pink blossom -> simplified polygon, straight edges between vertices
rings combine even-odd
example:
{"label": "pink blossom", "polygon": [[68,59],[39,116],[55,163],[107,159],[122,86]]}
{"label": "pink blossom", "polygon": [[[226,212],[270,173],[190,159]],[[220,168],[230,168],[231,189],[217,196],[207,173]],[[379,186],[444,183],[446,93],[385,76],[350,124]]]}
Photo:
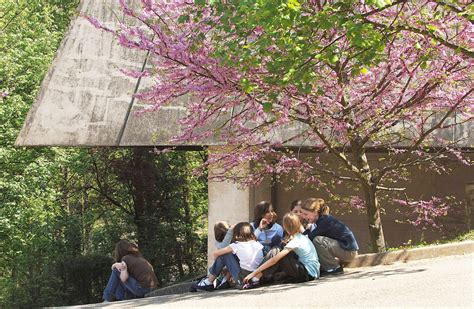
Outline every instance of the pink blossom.
{"label": "pink blossom", "polygon": [[[343,28],[325,30],[315,29],[311,40],[322,46],[332,46],[341,53],[339,62],[346,64],[347,81],[341,82],[340,74],[333,65],[314,59],[298,59],[311,64],[303,69],[311,74],[312,86],[303,92],[293,83],[267,82],[278,77],[280,81],[287,72],[273,73],[271,68],[277,58],[285,57],[289,52],[260,25],[252,25],[244,36],[239,36],[233,24],[228,31],[220,32],[221,16],[216,16],[210,4],[204,7],[196,6],[193,1],[177,0],[164,1],[143,0],[131,9],[125,0],[119,0],[122,9],[134,22],[121,21],[113,30],[93,18],[85,17],[96,27],[114,34],[121,47],[149,51],[151,71],[139,72],[122,69],[122,73],[135,78],[148,77],[153,85],[134,96],[148,107],[140,113],[153,112],[182,98],[187,112],[179,121],[180,128],[171,142],[175,144],[206,144],[211,137],[215,144],[226,146],[232,151],[211,155],[203,168],[211,166],[220,167],[223,173],[210,176],[216,179],[229,179],[244,185],[258,184],[267,175],[294,175],[295,179],[329,189],[322,181],[325,165],[317,159],[304,161],[296,150],[293,154],[282,147],[290,144],[334,154],[353,174],[362,173],[350,152],[353,146],[388,150],[386,165],[378,169],[371,166],[371,174],[380,173],[380,180],[392,183],[407,176],[397,170],[383,171],[383,167],[395,165],[396,159],[404,158],[408,163],[411,157],[433,162],[442,156],[426,150],[426,145],[434,144],[440,149],[446,148],[451,155],[466,164],[471,164],[456,148],[449,134],[441,134],[443,130],[449,130],[455,114],[458,120],[471,120],[474,103],[472,72],[474,68],[474,61],[457,50],[433,40],[432,35],[448,39],[451,43],[468,50],[474,48],[474,26],[463,17],[448,10],[438,20],[434,15],[441,7],[433,1],[409,1],[403,3],[403,13],[399,12],[400,4],[367,15],[367,22],[389,26],[395,20],[398,27],[414,28],[427,32],[431,35],[405,30],[397,32],[386,45],[381,59],[358,74],[362,67],[351,56],[351,41]],[[269,43],[256,65],[247,67],[240,62],[240,55],[230,55],[231,64],[223,61],[217,54],[229,43],[246,44],[266,38]],[[423,219],[415,220],[416,224],[430,220],[429,212],[438,217],[442,215],[443,203],[434,199],[430,201],[412,202],[405,204]],[[317,16],[323,9],[320,1],[303,2],[302,18]],[[362,1],[354,4],[353,13],[362,15],[373,11],[374,7]],[[362,209],[365,205],[359,197],[351,197],[351,208]],[[255,167],[242,175],[241,166],[250,162]],[[448,116],[441,126],[436,127],[441,115]],[[347,176],[347,171],[332,171],[338,176]],[[431,169],[442,172],[444,168],[436,164]],[[186,16],[186,22],[177,23],[181,16]],[[297,18],[293,30],[298,30]],[[261,51],[249,50],[257,55]]]}

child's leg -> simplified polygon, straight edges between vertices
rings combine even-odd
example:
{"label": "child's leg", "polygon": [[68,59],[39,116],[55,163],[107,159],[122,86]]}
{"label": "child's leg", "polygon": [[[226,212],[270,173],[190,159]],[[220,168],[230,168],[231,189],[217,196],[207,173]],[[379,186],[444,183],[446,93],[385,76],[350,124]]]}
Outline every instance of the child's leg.
{"label": "child's leg", "polygon": [[281,271],[280,261],[278,263],[264,270],[263,271],[261,276],[260,277],[262,280],[262,284],[263,282],[267,283],[270,283],[274,281],[273,275],[276,273]]}
{"label": "child's leg", "polygon": [[141,287],[140,283],[133,277],[129,276],[126,282],[122,282],[128,292],[130,292],[127,298],[125,299],[130,299],[138,297],[140,298],[145,296],[144,295],[152,290],[151,288],[145,288]]}
{"label": "child's leg", "polygon": [[116,269],[114,269],[111,274],[108,281],[106,288],[104,290],[103,295],[103,299],[106,301],[123,300],[125,296],[125,292],[120,277],[120,272]]}
{"label": "child's leg", "polygon": [[194,286],[193,285],[192,291],[201,290],[210,291],[214,290],[214,286],[213,282],[222,271],[226,267],[233,277],[235,273],[236,280],[238,280],[238,275],[240,268],[239,264],[236,258],[233,254],[230,253],[217,257],[213,264],[209,269],[209,274],[206,279],[202,280]]}
{"label": "child's leg", "polygon": [[309,280],[309,276],[307,271],[303,264],[301,264],[298,260],[297,255],[293,252],[291,252],[287,255],[282,259],[281,259],[279,263],[281,268],[286,274],[297,282],[305,282]]}
{"label": "child's leg", "polygon": [[224,267],[228,267],[227,268],[232,277],[236,280],[238,280],[238,275],[240,270],[240,266],[236,258],[232,253],[228,253],[217,258],[209,270],[210,274],[208,278],[211,282],[220,274]]}

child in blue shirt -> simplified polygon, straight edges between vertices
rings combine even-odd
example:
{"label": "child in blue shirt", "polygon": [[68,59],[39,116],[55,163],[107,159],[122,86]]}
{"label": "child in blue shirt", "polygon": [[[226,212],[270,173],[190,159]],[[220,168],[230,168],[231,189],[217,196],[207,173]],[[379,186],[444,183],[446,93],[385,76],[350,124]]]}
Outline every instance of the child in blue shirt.
{"label": "child in blue shirt", "polygon": [[[287,277],[295,282],[303,282],[319,278],[319,262],[316,250],[309,238],[301,234],[301,223],[299,217],[293,213],[288,213],[283,218],[283,226],[288,236],[288,241],[285,247],[278,254],[267,261],[250,274],[244,278],[244,282],[249,282],[253,278],[259,278],[264,277],[266,281],[278,280],[283,276]],[[278,273],[278,278],[275,277]]]}
{"label": "child in blue shirt", "polygon": [[251,224],[254,230],[254,233],[257,239],[264,247],[264,256],[269,252],[271,248],[280,246],[282,241],[284,232],[282,226],[275,222],[277,216],[273,209],[272,203],[266,201],[262,201],[256,205],[254,212],[254,220]]}

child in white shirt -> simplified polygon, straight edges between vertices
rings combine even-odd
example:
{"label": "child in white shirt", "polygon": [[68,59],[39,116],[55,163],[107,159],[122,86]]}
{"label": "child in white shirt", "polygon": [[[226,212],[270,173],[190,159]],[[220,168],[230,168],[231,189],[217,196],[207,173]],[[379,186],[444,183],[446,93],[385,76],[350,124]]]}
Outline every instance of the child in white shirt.
{"label": "child in white shirt", "polygon": [[246,222],[240,222],[233,229],[233,236],[232,243],[227,247],[217,250],[213,255],[216,260],[210,268],[208,277],[193,287],[197,290],[206,291],[213,291],[214,287],[213,282],[225,266],[231,274],[238,287],[244,289],[258,287],[258,278],[253,279],[246,284],[242,285],[243,278],[257,269],[263,260],[263,245],[257,242],[251,225]]}

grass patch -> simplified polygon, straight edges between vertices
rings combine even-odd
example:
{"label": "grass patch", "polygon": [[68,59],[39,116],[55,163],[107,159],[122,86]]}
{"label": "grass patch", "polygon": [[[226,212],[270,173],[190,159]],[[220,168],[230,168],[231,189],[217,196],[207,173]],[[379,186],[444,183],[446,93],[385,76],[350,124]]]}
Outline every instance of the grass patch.
{"label": "grass patch", "polygon": [[474,240],[474,230],[470,230],[470,231],[462,235],[458,236],[453,240],[455,241],[461,241],[470,240]]}

